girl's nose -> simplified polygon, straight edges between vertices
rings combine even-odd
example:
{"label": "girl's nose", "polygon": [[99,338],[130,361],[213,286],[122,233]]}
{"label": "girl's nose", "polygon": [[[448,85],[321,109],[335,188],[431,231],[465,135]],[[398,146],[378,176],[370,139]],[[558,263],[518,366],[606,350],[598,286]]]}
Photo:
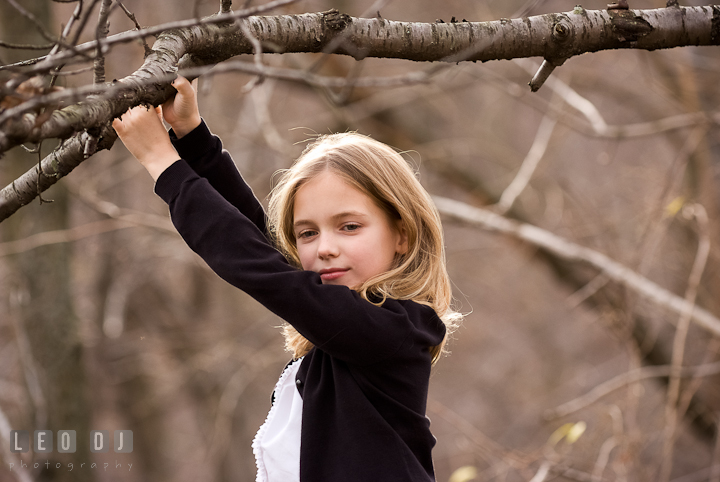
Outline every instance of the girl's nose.
{"label": "girl's nose", "polygon": [[335,257],[337,257],[339,253],[338,247],[332,236],[328,235],[320,235],[318,242],[318,249],[317,254],[320,259],[325,259]]}

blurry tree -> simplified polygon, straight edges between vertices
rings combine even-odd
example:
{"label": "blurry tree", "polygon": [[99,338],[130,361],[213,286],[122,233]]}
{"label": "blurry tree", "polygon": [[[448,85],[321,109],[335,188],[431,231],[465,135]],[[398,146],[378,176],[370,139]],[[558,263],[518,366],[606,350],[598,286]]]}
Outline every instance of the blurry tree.
{"label": "blurry tree", "polygon": [[[161,103],[174,93],[168,83],[178,74],[206,79],[219,120],[229,119],[228,90],[216,77],[243,74],[257,125],[238,120],[223,138],[239,152],[259,150],[238,133],[252,131],[268,146],[263,163],[241,166],[245,175],[265,177],[284,164],[276,157],[296,153],[278,134],[269,102],[281,80],[322,93],[336,129],[353,128],[364,118],[394,146],[422,146],[434,190],[454,197],[434,197],[443,215],[524,242],[517,257],[499,256],[504,266],[515,265],[527,284],[543,278],[539,268],[522,264],[533,252],[564,286],[498,309],[520,327],[525,302],[531,314],[563,312],[551,303],[588,307],[590,317],[601,318],[616,344],[564,324],[552,325],[552,335],[533,328],[527,337],[510,336],[519,353],[523,343],[545,344],[529,353],[561,352],[571,361],[533,390],[502,393],[495,412],[533,405],[528,414],[542,413],[544,404],[558,407],[545,413],[547,424],[515,415],[483,418],[493,439],[480,432],[469,399],[458,394],[472,379],[493,380],[492,372],[511,373],[515,365],[500,354],[490,359],[467,354],[453,389],[436,395],[428,406],[434,423],[457,439],[457,449],[441,446],[438,472],[456,480],[490,480],[501,475],[539,482],[558,475],[570,480],[670,480],[673,474],[720,481],[720,449],[712,449],[720,403],[716,383],[699,384],[720,372],[715,356],[720,346],[717,295],[718,238],[717,144],[717,93],[701,84],[696,69],[718,69],[717,61],[691,68],[652,52],[641,59],[662,75],[644,83],[604,63],[603,86],[583,97],[561,74],[580,54],[615,49],[655,50],[720,43],[720,5],[682,6],[673,0],[651,9],[630,9],[624,0],[595,11],[578,6],[569,12],[527,16],[539,2],[506,2],[512,17],[478,23],[455,17],[430,23],[392,21],[380,15],[388,2],[378,0],[355,18],[335,10],[261,17],[257,14],[295,7],[287,0],[231,11],[231,1],[222,0],[219,13],[200,19],[204,3],[179,2],[167,11],[136,4],[131,10],[159,16],[156,27],[143,28],[128,8],[116,0],[70,1],[73,14],[59,33],[48,23],[49,2],[8,0],[2,6],[2,37],[0,149],[7,186],[0,191],[0,218],[3,222],[0,254],[10,259],[0,283],[8,294],[0,321],[8,361],[0,381],[23,374],[29,396],[7,394],[8,400],[31,400],[31,410],[14,403],[7,419],[44,428],[43,409],[54,431],[66,424],[81,433],[92,423],[110,423],[136,431],[135,471],[129,480],[250,480],[252,469],[229,454],[247,442],[234,435],[255,423],[244,419],[255,401],[247,388],[284,354],[267,349],[266,333],[256,328],[273,319],[211,281],[179,244],[165,218],[144,207],[145,198],[115,190],[137,172],[118,156],[95,155],[115,143],[110,121],[133,105]],[[483,99],[484,116],[477,116],[462,90],[479,82],[493,83],[510,98],[520,98],[541,114],[536,128],[520,115],[502,132],[492,127],[504,109]],[[464,83],[448,80],[463,62],[514,59],[533,89],[550,94],[528,98],[506,74],[487,69]],[[437,127],[467,109],[466,117],[497,137],[479,144],[473,137],[442,143],[441,133],[467,132],[455,124],[446,132]],[[67,188],[84,208],[68,209],[63,188],[52,193],[53,204],[33,204],[21,221],[12,215],[76,168],[85,172],[67,179]],[[597,165],[609,165],[625,148],[629,166],[611,178],[618,186],[595,186]],[[489,261],[469,258],[453,277],[460,286],[475,286]],[[156,35],[140,69],[121,48]],[[491,271],[491,290],[523,292],[522,281]],[[562,129],[566,142],[555,148],[554,157],[576,161],[544,169],[540,162]],[[668,107],[642,97],[635,83],[670,92]],[[19,58],[7,52],[26,51],[28,42],[46,43],[47,56]],[[609,123],[599,107],[611,100],[625,106],[614,113],[623,123]],[[239,311],[258,323],[217,321],[197,329],[197,320],[221,320]],[[134,22],[136,29],[109,35],[108,18]],[[435,63],[393,65],[382,72],[373,57]],[[69,479],[125,480],[120,476],[78,471]],[[519,166],[505,162],[508,145],[527,152]],[[586,368],[585,351],[613,369]],[[145,226],[161,234],[125,235],[129,226]],[[512,434],[530,434],[534,451],[525,450]],[[449,239],[467,239],[469,229],[451,226]],[[150,257],[180,261],[179,266],[147,265]],[[576,387],[550,390],[555,382],[582,379]],[[19,144],[36,144],[38,152],[23,159]],[[70,245],[105,232],[103,243]],[[538,376],[516,376],[515,384],[534,384]],[[41,144],[61,140],[43,159]],[[297,60],[267,53],[315,54]],[[60,480],[68,474],[49,470],[44,479]],[[500,344],[471,337],[488,351]],[[362,60],[349,67],[335,53]],[[85,397],[92,384],[94,407],[89,411]],[[476,11],[492,10],[493,2],[477,2]],[[88,82],[65,80],[68,73],[81,78],[92,72]],[[608,407],[598,402],[625,389]],[[604,358],[592,350],[612,350],[615,358]],[[658,153],[672,144],[671,162]],[[11,473],[23,481],[37,471]],[[280,93],[302,99],[307,90]],[[247,61],[227,60],[240,54],[253,55]],[[439,86],[432,96],[416,88]],[[534,133],[520,140],[520,125]],[[589,424],[569,419],[580,412]],[[77,323],[73,309],[90,322]],[[549,373],[559,366],[543,359]],[[512,386],[514,381],[501,379],[496,386]],[[430,127],[428,111],[440,119]],[[26,40],[16,29],[36,35]],[[67,223],[73,213],[82,224]],[[575,293],[562,300],[563,288]],[[540,66],[527,58],[542,57]],[[666,386],[645,381],[667,380]]]}
{"label": "blurry tree", "polygon": [[[32,418],[26,421],[38,429],[50,429],[54,431],[73,426],[81,433],[88,432],[89,422],[86,416],[88,408],[87,386],[77,320],[73,312],[70,286],[67,282],[70,270],[69,246],[64,243],[43,247],[44,254],[24,253],[14,258],[16,276],[8,288],[11,308],[8,314],[13,327],[14,335],[24,368],[23,373],[31,408],[24,414]],[[24,8],[33,14],[33,22],[17,16],[17,12],[10,4],[0,3],[0,31],[5,37],[22,44],[48,43],[37,30],[51,28],[51,3],[39,0],[24,1]],[[54,191],[53,198],[42,202],[53,202],[54,209],[50,211],[39,205],[31,206],[33,223],[18,219],[2,224],[2,237],[9,239],[20,239],[32,234],[40,225],[42,230],[52,229],[63,230],[69,226],[69,207],[66,190],[61,189]],[[9,171],[19,176],[22,172],[21,157],[17,151],[10,151],[3,160]],[[59,471],[51,480],[64,481],[78,481],[91,480],[88,473],[75,475]],[[78,455],[85,458],[89,452],[88,440],[82,437],[77,444]],[[42,141],[28,148],[39,163],[43,156]],[[19,51],[11,51],[3,57],[4,62],[21,59]],[[64,457],[55,452],[48,458],[53,465]]]}

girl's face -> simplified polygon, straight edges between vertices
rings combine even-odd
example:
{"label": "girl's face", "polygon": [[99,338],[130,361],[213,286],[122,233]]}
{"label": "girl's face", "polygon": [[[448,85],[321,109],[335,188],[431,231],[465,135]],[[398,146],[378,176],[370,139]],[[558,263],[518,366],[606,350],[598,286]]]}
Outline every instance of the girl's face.
{"label": "girl's face", "polygon": [[407,238],[400,222],[389,219],[386,213],[374,203],[372,199],[330,171],[325,171],[304,184],[297,191],[294,206],[294,229],[300,261],[303,269],[318,272],[324,284],[335,284],[355,288],[370,278],[391,269],[396,254],[404,254],[407,250]]}

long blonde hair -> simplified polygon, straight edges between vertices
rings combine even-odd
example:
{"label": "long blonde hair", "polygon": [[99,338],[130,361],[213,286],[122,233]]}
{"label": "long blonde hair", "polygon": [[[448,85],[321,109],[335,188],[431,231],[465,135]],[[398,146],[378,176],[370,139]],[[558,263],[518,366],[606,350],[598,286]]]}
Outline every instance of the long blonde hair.
{"label": "long blonde hair", "polygon": [[[451,308],[452,296],[450,283],[446,268],[443,233],[439,214],[428,194],[418,181],[413,170],[403,157],[387,145],[357,133],[341,133],[319,137],[309,144],[291,168],[283,172],[271,194],[268,213],[270,233],[277,248],[297,267],[301,267],[293,228],[294,204],[297,191],[305,182],[326,171],[332,172],[369,197],[392,219],[401,220],[407,234],[408,248],[406,253],[398,256],[390,270],[370,278],[356,289],[365,300],[381,305],[387,298],[411,300],[432,307],[447,327],[446,337],[441,344],[431,349],[434,364],[439,358],[449,336],[463,316]],[[287,323],[284,328],[286,347],[297,358],[307,353],[314,346]]]}

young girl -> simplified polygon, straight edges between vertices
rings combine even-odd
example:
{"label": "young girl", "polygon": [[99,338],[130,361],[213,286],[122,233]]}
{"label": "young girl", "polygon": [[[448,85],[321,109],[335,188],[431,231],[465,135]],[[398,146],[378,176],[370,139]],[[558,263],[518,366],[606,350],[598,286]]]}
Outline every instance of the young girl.
{"label": "young girl", "polygon": [[[243,290],[286,321],[285,340],[294,357],[277,383],[269,416],[253,442],[259,481],[343,482],[366,481],[435,481],[431,450],[435,443],[425,414],[431,365],[439,358],[448,333],[461,317],[450,308],[451,292],[445,266],[442,230],[437,210],[403,158],[388,146],[358,134],[338,134],[318,138],[280,179],[271,196],[268,217],[221,144],[200,118],[194,89],[186,79],[179,78],[173,83],[179,93],[155,112],[142,106],[131,110],[113,124],[129,151],[143,164],[156,181],[155,192],[169,204],[172,220],[182,237],[223,279]],[[160,119],[160,113],[172,128],[168,136]]]}

